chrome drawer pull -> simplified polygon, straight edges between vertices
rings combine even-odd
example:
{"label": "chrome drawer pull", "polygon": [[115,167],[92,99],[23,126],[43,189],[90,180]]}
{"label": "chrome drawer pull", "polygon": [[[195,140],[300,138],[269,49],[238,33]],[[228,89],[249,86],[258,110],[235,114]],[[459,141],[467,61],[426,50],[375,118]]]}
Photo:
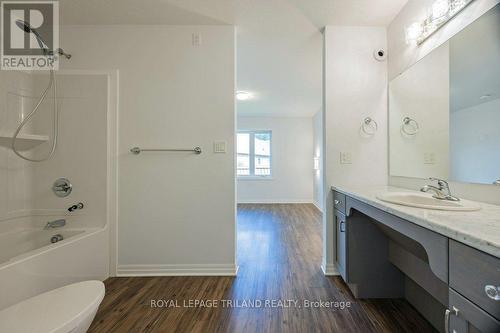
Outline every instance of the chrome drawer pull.
{"label": "chrome drawer pull", "polygon": [[445,333],[449,333],[449,327],[450,315],[450,311],[451,310],[447,309],[445,311]]}
{"label": "chrome drawer pull", "polygon": [[345,232],[345,222],[341,221],[339,226],[340,230],[340,232],[343,232],[341,233]]}
{"label": "chrome drawer pull", "polygon": [[454,306],[452,306],[452,309],[454,310],[450,311],[449,309],[446,309],[445,314],[445,333],[449,333],[449,331],[450,315],[452,311],[455,316],[458,316],[459,312],[459,310]]}
{"label": "chrome drawer pull", "polygon": [[500,287],[496,287],[492,285],[486,285],[484,289],[487,296],[491,299],[496,301],[500,301]]}

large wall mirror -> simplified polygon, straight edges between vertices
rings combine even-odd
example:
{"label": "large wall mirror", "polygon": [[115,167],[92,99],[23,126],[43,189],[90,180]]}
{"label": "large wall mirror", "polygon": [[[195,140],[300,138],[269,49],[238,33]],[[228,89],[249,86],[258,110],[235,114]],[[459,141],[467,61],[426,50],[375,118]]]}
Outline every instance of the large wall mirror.
{"label": "large wall mirror", "polygon": [[421,178],[434,177],[467,183],[500,184],[500,3],[442,45],[389,83],[390,175]]}

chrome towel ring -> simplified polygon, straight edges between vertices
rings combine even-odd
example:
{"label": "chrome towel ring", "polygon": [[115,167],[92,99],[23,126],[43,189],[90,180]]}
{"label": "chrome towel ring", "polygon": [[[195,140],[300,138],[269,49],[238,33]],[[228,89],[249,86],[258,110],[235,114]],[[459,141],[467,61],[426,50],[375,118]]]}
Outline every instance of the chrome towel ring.
{"label": "chrome towel ring", "polygon": [[363,120],[361,128],[363,132],[367,135],[371,136],[375,134],[377,132],[378,128],[378,123],[370,117],[367,117]]}
{"label": "chrome towel ring", "polygon": [[[401,131],[405,134],[409,136],[413,136],[417,134],[419,130],[419,125],[417,121],[409,117],[405,117],[402,121]],[[407,129],[410,128],[410,130]]]}

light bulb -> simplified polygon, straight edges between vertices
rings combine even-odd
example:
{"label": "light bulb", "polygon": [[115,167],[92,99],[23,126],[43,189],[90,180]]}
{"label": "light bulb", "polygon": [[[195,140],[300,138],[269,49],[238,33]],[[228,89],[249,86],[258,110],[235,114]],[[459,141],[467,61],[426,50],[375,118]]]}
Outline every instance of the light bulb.
{"label": "light bulb", "polygon": [[409,43],[415,41],[422,35],[423,31],[423,27],[421,23],[417,22],[416,22],[412,24],[406,29],[406,41]]}
{"label": "light bulb", "polygon": [[432,8],[432,19],[435,20],[442,18],[446,15],[447,15],[450,9],[450,5],[449,0],[438,0],[433,3]]}

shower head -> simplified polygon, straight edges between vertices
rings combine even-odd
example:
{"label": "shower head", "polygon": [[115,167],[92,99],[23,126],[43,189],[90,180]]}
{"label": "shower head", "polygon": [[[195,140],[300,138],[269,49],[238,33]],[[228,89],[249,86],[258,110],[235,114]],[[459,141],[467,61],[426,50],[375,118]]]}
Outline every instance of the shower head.
{"label": "shower head", "polygon": [[42,49],[45,54],[48,50],[48,46],[40,35],[36,30],[37,29],[32,28],[28,22],[19,19],[14,23],[22,30],[27,33],[32,33],[35,37],[39,45],[40,49]]}
{"label": "shower head", "polygon": [[[41,50],[43,51],[44,55],[54,55],[54,52],[49,50],[48,46],[40,35],[37,31],[36,29],[32,28],[28,22],[18,19],[15,23],[19,28],[27,33],[32,33],[35,37],[38,43]],[[71,54],[67,54],[62,50],[64,49],[58,48],[55,53],[56,53],[69,59],[71,58]]]}
{"label": "shower head", "polygon": [[30,33],[31,31],[31,27],[27,22],[18,19],[16,22],[15,22],[18,27],[23,30],[27,33]]}

